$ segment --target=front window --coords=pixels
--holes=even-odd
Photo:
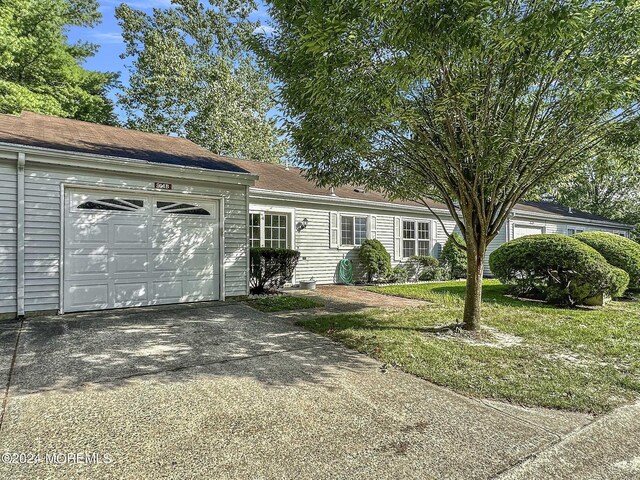
[[[265,236],[264,242],[264,246],[270,248],[287,248],[287,215],[265,214],[264,218],[265,218],[264,232]]]
[[[360,246],[367,238],[367,217],[357,216],[341,216],[341,246]]]
[[[431,242],[430,222],[426,221],[412,220],[403,220],[402,237],[402,254],[405,259],[415,255],[419,255],[423,256],[430,255],[431,247],[430,240]]]
[[[261,215],[258,213],[250,213],[250,229],[249,233],[250,237],[250,247],[261,247],[261,237],[260,233],[261,227]]]
[[[415,255],[416,250],[415,249],[416,244],[415,240],[416,236],[415,227],[415,222],[404,220],[403,223],[403,257],[407,258]]]
[[[430,222],[418,222],[418,255],[425,256],[430,255]]]
[[[249,231],[250,247],[281,248],[288,248],[288,240],[289,226],[288,215],[284,214],[258,213],[250,213],[249,220]]]

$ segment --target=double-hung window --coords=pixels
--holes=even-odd
[[[341,233],[340,237],[341,241],[341,246],[360,246],[367,238],[367,217],[363,216],[355,216],[341,215]]]
[[[571,227],[567,228],[567,234],[571,236],[577,233],[583,233],[584,231],[584,229],[574,228],[575,227]]]
[[[284,248],[288,248],[289,220],[287,214],[267,213],[250,213],[249,223],[250,243],[251,247]]]
[[[402,223],[402,254],[403,258],[408,258],[415,255],[429,255],[431,250],[431,240],[430,221],[411,220],[405,219]]]

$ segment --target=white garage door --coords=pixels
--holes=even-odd
[[[514,239],[529,235],[541,234],[544,233],[544,228],[539,226],[523,225],[517,225],[517,223],[514,227]]]
[[[219,300],[219,265],[218,202],[184,197],[115,192],[92,192],[80,190],[69,190],[65,196],[64,277],[64,309],[69,312],[77,311],[211,300]]]

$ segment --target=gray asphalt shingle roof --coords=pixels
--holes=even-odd
[[[304,178],[300,169],[282,165],[237,159],[215,154],[184,138],[144,132],[27,112],[23,112],[20,116],[0,114],[0,142],[74,152],[148,161],[155,163],[195,167],[218,171],[255,174],[259,176],[255,187],[266,190],[323,196],[328,199],[335,198],[381,202],[420,207],[425,206],[419,202],[389,200],[381,193],[361,190],[353,186],[338,187],[333,190],[322,188]],[[520,202],[516,208],[517,212],[561,216],[571,219],[615,223],[598,215],[569,208],[550,202],[528,202]],[[427,199],[430,208],[447,209],[444,204]]]

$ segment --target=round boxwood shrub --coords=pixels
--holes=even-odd
[[[467,274],[467,257],[466,252],[459,247],[458,244],[466,245],[461,235],[454,233],[452,235],[446,242],[443,248],[440,256],[440,260],[442,264],[446,269],[449,276],[453,279],[465,278]],[[451,237],[455,237],[456,243]]]
[[[414,256],[410,257],[406,264],[409,275],[409,280],[414,281],[431,281],[436,280],[440,281],[449,279],[447,269],[443,266],[441,264],[439,260],[432,256],[423,255],[421,256]]]
[[[380,241],[374,239],[370,239],[364,241],[360,247],[358,253],[359,259],[362,266],[366,273],[368,282],[389,277],[391,273],[391,264],[390,255]]]
[[[513,286],[516,294],[539,297],[553,303],[559,303],[572,305],[584,303],[586,299],[601,295],[615,297],[623,294],[629,282],[628,273],[609,264],[603,256],[592,248],[576,239],[563,235],[554,235],[546,234],[525,236],[503,244],[490,255],[490,267],[493,274],[502,282]]]
[[[640,289],[640,245],[632,240],[611,233],[599,232],[586,232],[573,235],[573,237],[588,245],[598,251],[610,264],[627,272],[630,277],[629,287],[635,289]]]
[[[402,266],[397,266],[392,268],[391,274],[388,280],[391,283],[404,283],[408,281],[409,275],[408,269]]]

